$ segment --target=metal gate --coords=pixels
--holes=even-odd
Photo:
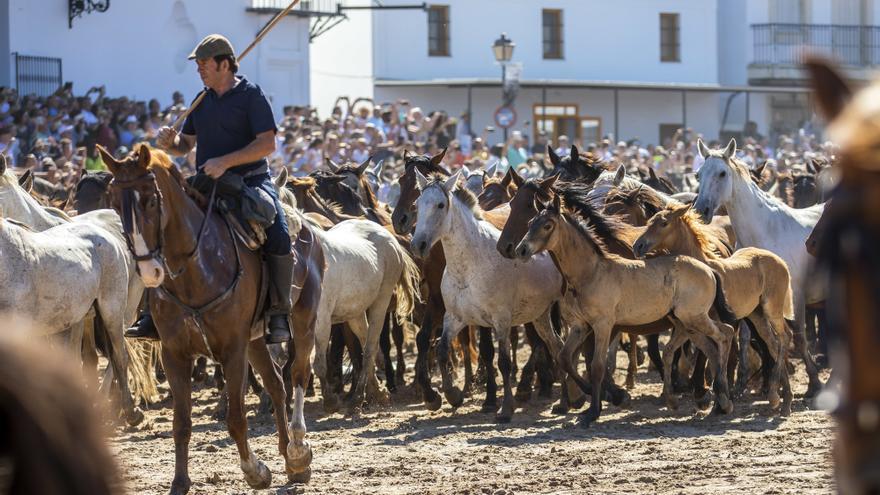
[[[62,60],[58,58],[22,55],[13,52],[12,56],[14,61],[16,88],[20,95],[35,95],[43,97],[48,96],[56,92],[62,86]]]

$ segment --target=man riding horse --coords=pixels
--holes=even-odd
[[[263,252],[268,265],[270,306],[266,312],[269,320],[266,340],[270,343],[283,343],[291,338],[288,316],[292,306],[290,294],[294,261],[288,227],[274,187],[270,179],[266,157],[274,151],[276,127],[271,107],[259,86],[236,74],[239,67],[231,44],[223,35],[213,34],[204,38],[188,57],[196,60],[200,77],[205,86],[205,97],[186,119],[179,135],[172,126],[159,129],[157,146],[175,156],[187,155],[196,145],[196,159],[197,171],[217,180],[225,174],[239,174],[247,186],[261,189],[274,200],[276,212],[274,224],[267,228]],[[126,337],[159,339],[149,311],[145,311],[137,323],[126,332]]]

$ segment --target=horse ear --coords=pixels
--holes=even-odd
[[[382,174],[382,170],[384,166],[385,160],[381,160],[377,165],[375,165],[371,171],[377,178],[381,183]]]
[[[728,144],[722,153],[723,156],[726,161],[730,160],[735,154],[737,145],[735,139],[732,137]]]
[[[451,192],[457,184],[458,180],[461,175],[461,170],[458,170],[444,181],[443,185],[443,189],[447,194]],[[444,152],[445,154],[445,149]]]
[[[431,161],[432,165],[437,166],[439,166],[442,162],[443,158],[444,158],[448,148],[444,148],[443,150],[436,155],[433,156],[430,161]]]
[[[839,115],[852,95],[852,91],[841,75],[832,67],[831,63],[821,57],[811,56],[804,63],[809,73],[814,92],[814,97],[825,119],[830,122]]]
[[[556,154],[551,145],[548,144],[547,148],[548,150],[548,155],[551,162],[554,166],[558,165],[560,161],[560,157]]]
[[[622,182],[626,175],[626,171],[625,166],[621,164],[618,168],[612,183],[616,186],[619,186]]]
[[[286,167],[281,167],[279,174],[274,181],[275,186],[279,189],[283,187],[287,183],[288,177],[288,172]]]
[[[325,161],[327,166],[331,172],[335,174],[339,172],[340,166],[333,161],[333,160],[329,158],[325,158]]]
[[[701,139],[698,138],[697,143],[697,145],[698,151],[701,157],[706,158],[709,156],[709,150],[706,146]]]
[[[575,144],[572,144],[571,147],[570,151],[570,155],[573,160],[577,159],[579,156],[579,152]]]
[[[763,173],[767,164],[767,163],[766,159],[762,164],[754,169],[754,172],[760,177]]]
[[[484,188],[487,184],[489,180],[489,174],[486,172],[485,171],[482,175],[482,184]]]
[[[424,189],[428,184],[428,179],[417,169],[419,168],[415,168],[417,183],[419,190],[424,190]]]
[[[643,181],[648,179],[649,177],[650,176],[646,174],[643,168],[642,166],[638,167],[637,172],[638,173],[641,180]]]
[[[539,186],[542,192],[549,194],[551,191],[553,186],[556,182],[559,177],[559,174],[555,174],[540,181]]]
[[[141,144],[137,150],[138,160],[138,164],[141,168],[146,169],[148,168],[151,162],[151,154],[149,146],[146,144]]]
[[[648,170],[650,179],[655,180],[659,180],[654,169],[652,167],[648,167]]]
[[[403,158],[405,162],[409,159],[410,152],[409,149],[405,149],[403,153]]]
[[[556,212],[557,213],[561,212],[561,199],[559,194],[554,194],[552,200],[552,211]]]
[[[524,184],[524,179],[518,174],[513,166],[510,166],[508,170],[510,175],[511,179],[515,185],[519,188]]]
[[[361,177],[367,169],[371,163],[372,159],[372,156],[369,156],[364,162],[359,165],[355,172],[358,177]]]
[[[105,149],[102,145],[99,144],[95,146],[98,150],[103,162],[108,168],[110,172],[115,176],[119,170],[121,166],[121,162],[117,160],[114,156]]]
[[[33,175],[31,169],[27,169],[18,180],[19,185],[27,191],[31,192],[33,185]]]
[[[470,168],[465,165],[463,165],[461,169],[463,172],[466,178],[470,176],[471,174]]]

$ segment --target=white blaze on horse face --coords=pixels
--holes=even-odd
[[[424,257],[440,237],[442,228],[449,210],[449,198],[439,184],[425,187],[416,203],[417,213],[417,222],[411,245],[418,256]]]
[[[155,258],[150,259],[137,262],[140,276],[145,286],[149,288],[154,288],[160,286],[164,279],[164,270],[161,264]],[[131,211],[132,239],[132,243],[136,256],[144,256],[148,254],[149,250],[139,229],[133,209]],[[134,203],[139,204],[139,195],[135,190],[134,195]]]
[[[714,156],[709,156],[699,170],[699,193],[694,204],[694,208],[707,222],[711,220],[718,207],[727,203],[730,199],[732,192],[732,174],[737,172],[721,158]]]

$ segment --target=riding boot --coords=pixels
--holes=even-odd
[[[266,255],[269,277],[269,298],[270,306],[266,313],[269,321],[266,336],[266,341],[271,344],[287,342],[291,337],[289,317],[292,307],[291,294],[292,282],[295,259],[293,253],[284,255]]]
[[[144,308],[140,314],[136,323],[125,331],[124,336],[127,338],[151,340],[160,340],[159,336],[152,317],[148,308]]]

